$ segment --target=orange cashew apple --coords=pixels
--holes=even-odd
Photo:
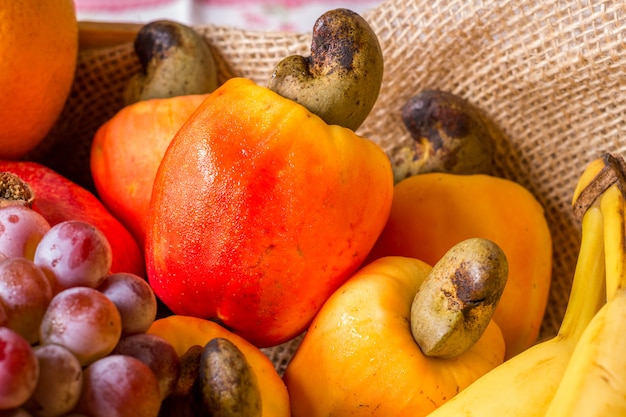
[[[508,259],[509,267],[508,280],[494,316],[505,337],[507,349],[506,358],[511,357],[534,344],[538,336],[548,299],[552,272],[552,239],[542,206],[528,190],[514,181],[487,175],[466,175],[443,173],[428,173],[413,176],[401,181],[395,185],[392,207],[387,224],[369,257],[370,260],[389,255],[396,255],[414,257],[433,265],[454,245],[463,240],[476,237],[489,239],[500,246]]]
[[[413,336],[411,330],[411,307],[416,294],[432,268],[427,264],[414,258],[390,256],[378,259],[362,268],[330,297],[316,316],[284,373],[284,379],[290,396],[292,417],[352,416],[373,417],[402,416],[423,417],[451,398],[481,376],[502,363],[505,349],[502,333],[494,321],[490,321],[481,337],[467,350],[451,359],[425,356]]]

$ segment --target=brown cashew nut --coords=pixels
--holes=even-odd
[[[273,91],[302,105],[329,124],[339,125],[355,130],[360,126],[369,114],[379,95],[383,73],[383,60],[381,48],[377,37],[367,22],[355,12],[341,8],[326,12],[315,22],[312,35],[311,53],[309,57],[294,55],[284,59],[275,67],[268,86]]]
[[[508,275],[508,264],[505,254],[497,244],[485,238],[471,238],[458,243],[454,246],[436,263],[426,279],[420,287],[412,302],[410,322],[413,336],[425,355],[443,358],[453,358],[463,353],[476,343],[483,333],[492,318],[507,281]]]
[[[218,337],[211,340],[205,345],[200,362],[200,391],[205,410],[211,417],[261,417],[261,396],[256,376],[245,356],[234,343],[227,339]]]
[[[430,172],[444,172],[456,174],[493,174],[493,157],[497,143],[504,141],[502,132],[475,106],[468,101],[454,94],[439,90],[424,90],[409,99],[402,108],[402,119],[413,140],[412,144],[399,150],[394,158],[394,175],[397,181],[412,175]]]
[[[210,93],[218,87],[216,63],[206,40],[192,28],[183,24],[167,20],[159,20],[145,24],[138,32],[134,43],[135,51],[140,62],[142,69],[129,80],[124,93],[125,104],[131,104],[138,101],[155,98],[167,98],[181,95]]]
[[[204,347],[197,345],[191,346],[180,359],[181,365],[181,373],[177,384],[172,393],[163,401],[159,417],[191,417],[200,416],[223,417],[260,417],[262,413],[261,402],[261,396],[257,378],[245,356],[237,346],[228,339],[218,337],[208,341]]]

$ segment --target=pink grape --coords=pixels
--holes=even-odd
[[[32,395],[24,406],[34,417],[60,417],[72,411],[77,403],[82,390],[83,370],[79,361],[69,350],[59,345],[49,344],[35,347],[34,351],[39,363],[39,380]]]
[[[13,205],[0,208],[0,256],[7,257],[24,257],[32,261],[38,243],[51,227],[49,223],[41,214],[30,208],[19,205]]]
[[[28,400],[34,391],[39,377],[39,364],[32,348],[28,341],[16,332],[6,327],[0,327],[0,410],[6,410],[19,407]]]
[[[49,303],[53,295],[50,283],[43,271],[31,261],[25,258],[13,257],[0,262],[0,302],[3,306],[8,322],[8,326],[26,338],[29,343],[37,342],[40,324]]]
[[[126,335],[146,332],[155,320],[157,312],[157,303],[155,294],[147,281],[135,274],[122,272],[108,275],[98,289],[113,301],[120,312],[122,320],[122,333]]]
[[[164,399],[173,392],[181,372],[181,363],[178,354],[172,345],[165,338],[152,334],[141,333],[123,337],[119,342],[113,353],[116,354],[122,354],[134,357],[146,364],[155,374],[160,385],[161,398]]]
[[[46,274],[55,281],[58,289],[64,289],[79,286],[95,288],[100,285],[110,270],[112,263],[112,249],[105,235],[98,229],[87,222],[76,220],[68,220],[55,225],[43,236],[36,249],[34,256],[34,262],[43,269]]]
[[[135,358],[125,355],[110,355],[94,362],[85,369],[83,391],[75,411],[94,417],[154,417],[158,415],[161,403],[160,391],[157,378],[147,365]]]
[[[116,307],[110,299],[96,289],[85,287],[74,287],[62,291],[53,297],[43,318],[40,329],[40,340],[42,344],[54,343],[65,347],[75,355],[83,367],[111,353],[119,341],[121,334],[121,317]]]

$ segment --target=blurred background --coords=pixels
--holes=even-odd
[[[361,13],[380,4],[382,0],[184,0],[75,0],[77,15],[79,20],[107,22],[142,23],[165,18],[190,25],[214,24],[252,30],[273,31],[282,31],[303,33],[311,31],[315,20],[326,11],[337,8],[346,8]]]

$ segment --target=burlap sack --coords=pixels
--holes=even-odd
[[[620,1],[546,0],[490,0],[478,2],[462,0],[390,0],[362,15],[378,35],[385,58],[385,75],[379,100],[359,133],[379,143],[389,152],[410,140],[400,120],[400,108],[409,97],[425,88],[446,90],[466,98],[484,111],[503,131],[508,139],[498,144],[495,164],[498,175],[517,181],[534,193],[544,207],[554,240],[553,283],[541,337],[554,335],[561,321],[568,297],[580,240],[579,224],[571,213],[570,202],[576,181],[588,162],[606,151],[623,152],[625,142],[621,140],[626,130],[626,78],[625,74],[626,10]],[[59,122],[43,145],[32,156],[87,187],[91,187],[88,165],[89,144],[96,128],[122,106],[121,92],[128,77],[139,68],[130,42],[115,47],[81,51],[74,89]],[[275,64],[284,57],[293,54],[309,54],[310,34],[264,33],[202,25],[196,29],[204,35],[218,58],[221,81],[237,74],[265,85]],[[266,351],[281,373],[299,339]]]

